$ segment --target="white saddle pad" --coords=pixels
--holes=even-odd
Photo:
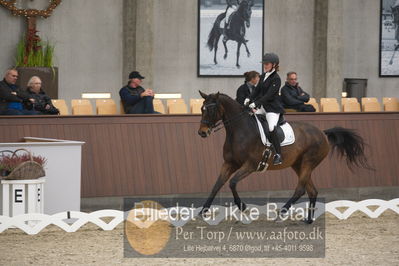
[[[284,141],[279,145],[283,146],[287,146],[293,144],[295,141],[295,137],[294,132],[291,126],[287,121],[286,123],[281,126],[280,126],[284,133],[285,137]],[[262,143],[266,146],[271,146],[271,144],[267,138],[263,129],[263,126],[255,114],[255,116],[261,137]]]

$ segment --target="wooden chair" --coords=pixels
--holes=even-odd
[[[397,98],[395,97],[383,97],[383,103],[385,112],[386,111],[399,111],[399,102]]]
[[[346,102],[343,106],[343,112],[361,112],[361,108],[359,103],[358,103],[356,99],[356,102],[352,101],[350,101]]]
[[[395,112],[399,111],[399,102],[391,101],[390,102],[386,102],[384,105],[384,110],[386,111]]]
[[[65,100],[61,99],[52,99],[52,104],[60,111],[60,115],[69,115],[69,110]]]
[[[338,103],[337,98],[321,98],[320,101],[321,106],[326,103],[330,102],[334,102]]]
[[[168,107],[168,113],[171,114],[187,114],[187,106],[184,102],[178,101],[177,102],[171,103]]]
[[[315,98],[310,98],[308,102],[305,104],[309,104],[313,106],[316,110],[316,112],[320,112],[320,108],[318,103],[317,102]]]
[[[167,99],[167,108],[168,108],[170,104],[179,103],[185,103],[184,99],[180,98],[176,99]]]
[[[398,99],[399,98],[393,97],[383,97],[383,104],[385,104],[389,102],[399,102]]]
[[[363,110],[364,108],[365,103],[373,102],[377,102],[378,104],[378,99],[374,97],[365,97],[361,98],[361,105]]]
[[[96,110],[98,115],[115,115],[117,114],[117,110],[116,103],[111,99],[97,99],[96,102]]]
[[[120,114],[126,114],[124,108],[122,100],[120,102]]]
[[[71,101],[72,111],[72,115],[93,115],[93,109],[91,104],[89,100],[85,99],[74,99]]]
[[[204,100],[204,99],[200,98],[202,99],[190,99],[190,109],[192,114],[200,114],[202,113],[201,110]]]
[[[324,112],[340,112],[340,108],[338,102],[336,101],[325,101],[325,102],[321,104],[321,111]]]
[[[157,112],[164,114],[166,113],[164,105],[162,101],[163,100],[157,99],[153,99],[153,102],[154,110]]]
[[[356,102],[354,103],[358,103],[358,102],[357,98],[342,98],[341,100],[341,104],[342,108],[343,108],[345,104],[350,102],[351,103]]]
[[[366,112],[380,112],[381,110],[381,106],[379,102],[377,101],[378,102],[372,101],[368,102],[366,101],[363,106],[363,111]]]

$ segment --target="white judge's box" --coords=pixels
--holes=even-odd
[[[0,150],[9,150],[13,151],[18,149],[23,148],[29,151],[34,155],[39,155],[46,158],[45,173],[45,177],[34,180],[1,180],[0,185],[0,215],[11,217],[27,213],[41,213],[51,215],[61,212],[68,211],[80,211],[81,168],[82,146],[85,142],[65,140],[25,137],[21,142],[13,143],[0,143]]]
[[[0,196],[2,200],[2,211],[1,215],[11,217],[24,214],[31,213],[44,213],[44,191],[45,177],[44,177],[33,180],[0,180],[1,185]]]

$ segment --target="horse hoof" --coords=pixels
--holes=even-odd
[[[305,224],[309,224],[309,225],[313,223],[314,222],[313,219],[306,219],[308,218],[304,219],[303,221]]]
[[[241,67],[240,65],[236,65],[236,66],[239,70]]]
[[[242,202],[243,203],[237,204],[237,205],[241,212],[244,212],[247,208],[246,204]]]
[[[227,59],[227,55],[224,55],[223,59],[224,57],[225,61]]]
[[[251,57],[251,53],[248,53],[247,56],[248,58]]]

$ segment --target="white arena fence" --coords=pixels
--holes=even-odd
[[[49,225],[54,225],[69,233],[78,231],[80,228],[88,223],[94,224],[103,230],[108,231],[115,229],[118,225],[126,220],[130,212],[125,212],[117,210],[102,210],[90,213],[78,212],[74,211],[58,213],[53,215],[37,214],[26,214],[13,217],[0,216],[0,234],[10,228],[18,228],[31,236],[39,233]],[[352,214],[358,211],[362,212],[371,218],[377,218],[388,209],[399,214],[399,198],[387,201],[376,199],[371,199],[358,202],[343,200],[330,202],[325,204],[318,201],[315,213],[315,219],[324,213],[317,210],[322,210],[333,215],[340,220],[348,219]],[[225,218],[223,214],[227,213],[223,211],[226,207],[220,206],[216,206],[222,209],[212,224],[217,224]],[[262,213],[266,213],[267,205],[261,206],[247,204],[248,209],[255,207]],[[190,220],[168,220],[175,226],[182,226]],[[135,222],[139,227],[146,228],[156,221],[144,222],[140,225]],[[142,213],[158,211],[153,209],[135,209],[135,211]],[[193,213],[196,215],[200,212],[201,208],[196,208]],[[112,219],[107,223],[101,219],[105,218]],[[244,223],[250,223],[250,220],[240,220]],[[162,220],[167,220],[168,218],[163,217]],[[283,204],[275,204],[280,207]],[[342,211],[338,208],[346,208]],[[374,207],[373,210],[368,207]],[[208,222],[211,226],[212,223]]]

